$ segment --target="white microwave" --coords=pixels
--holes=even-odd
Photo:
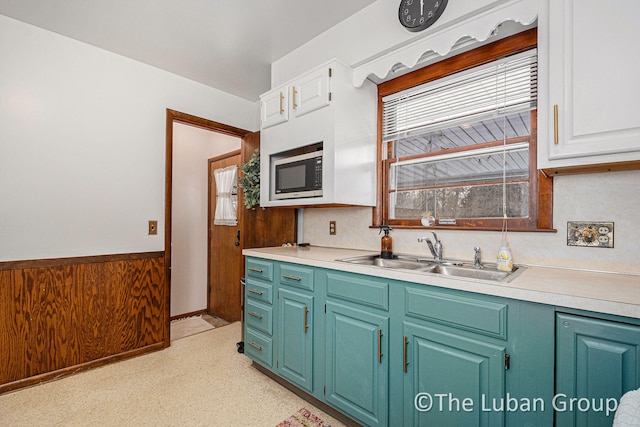
[[[323,159],[323,151],[319,150],[313,152],[282,158],[273,162],[274,167],[275,179],[274,185],[275,193],[275,200],[299,198],[318,197],[323,196],[322,187]]]

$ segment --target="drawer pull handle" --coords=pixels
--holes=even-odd
[[[280,98],[279,96],[280,104],[280,112],[278,112],[282,115],[284,112],[283,104],[284,96],[282,92],[280,92]]]
[[[262,291],[258,291],[253,289],[248,289],[248,292],[259,295],[263,295],[263,292]]]
[[[298,105],[296,100],[297,90],[295,86],[292,87],[293,101],[293,109],[297,109]]]
[[[383,334],[381,329],[379,329],[378,334],[378,361],[379,365],[381,363],[383,354],[382,355],[381,348],[381,343]]]
[[[261,269],[250,267],[249,266],[248,270],[256,272],[261,273],[264,271]]]
[[[559,132],[558,128],[559,120],[558,106],[556,103],[554,106],[554,144],[557,145],[559,144]]]
[[[261,319],[263,318],[263,316],[258,314],[254,312],[248,312],[248,314],[256,318]]]
[[[262,350],[262,347],[252,342],[248,342],[249,345],[260,351]]]
[[[404,340],[403,347],[403,372],[407,373],[407,367],[409,363],[407,360],[407,350],[408,342],[409,342],[406,336],[404,336],[403,339]]]
[[[304,313],[303,326],[303,330],[306,335],[308,327],[307,321],[307,318],[308,310],[306,306],[304,306]]]
[[[302,279],[299,277],[288,275],[283,275],[282,277],[286,279],[290,279],[292,280],[299,281]]]

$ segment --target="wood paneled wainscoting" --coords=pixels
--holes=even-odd
[[[31,385],[117,360],[164,348],[169,345],[168,329],[169,317],[164,252],[154,252],[90,257],[4,262],[0,262],[0,393]]]

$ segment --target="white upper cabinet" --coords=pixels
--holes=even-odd
[[[288,94],[289,90],[289,86],[282,86],[271,91],[265,94],[260,97],[261,127],[263,129],[278,124],[288,121],[289,116],[289,98]]]
[[[333,70],[328,66],[324,66],[304,75],[289,84],[278,87],[260,96],[261,114],[261,130],[288,121],[291,114],[295,118],[323,107],[329,105],[331,96],[330,89],[330,77]]]
[[[560,170],[567,167],[640,160],[640,115],[637,110],[640,97],[640,61],[637,44],[640,39],[640,26],[637,21],[640,11],[640,3],[636,0],[616,0],[603,2],[599,0],[550,0],[548,25],[549,79],[547,115],[539,118],[547,120],[549,130],[539,138],[538,166],[543,169]]]
[[[331,95],[329,88],[329,81],[332,71],[332,67],[322,67],[308,73],[301,77],[292,84],[292,106],[293,114],[297,117],[323,107],[329,105]]]
[[[375,84],[368,80],[358,89],[353,84],[353,70],[336,60],[332,60],[272,90],[261,96],[261,207],[280,206],[345,205],[376,206],[376,146],[377,92]],[[322,146],[322,196],[285,199],[277,198],[275,194],[275,162],[285,154],[310,146]]]

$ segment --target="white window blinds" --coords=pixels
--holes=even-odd
[[[463,123],[534,109],[537,104],[537,49],[532,49],[500,60],[389,95],[383,98],[383,141],[389,141],[404,137],[421,134]]]

